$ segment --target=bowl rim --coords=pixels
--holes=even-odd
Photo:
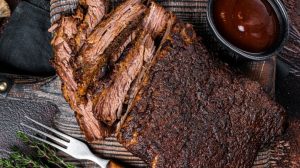
[[[289,26],[289,20],[287,12],[283,4],[280,0],[266,0],[271,6],[276,14],[279,21],[280,26],[280,33],[277,41],[276,42],[275,46],[274,46],[267,50],[262,52],[258,52],[258,53],[246,51],[237,47],[225,39],[218,31],[214,23],[213,16],[213,11],[212,11],[214,0],[208,0],[207,13],[207,15],[206,15],[208,23],[210,30],[215,37],[220,41],[227,50],[231,50],[232,51],[236,54],[245,58],[258,61],[265,60],[273,56],[277,53],[280,52],[288,38],[290,29]]]

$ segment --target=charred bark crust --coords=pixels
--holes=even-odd
[[[201,40],[197,40],[190,24],[176,23],[173,27],[171,33],[167,35],[167,39],[161,46],[161,50],[156,58],[149,71],[144,77],[140,91],[132,103],[130,112],[117,135],[119,140],[129,151],[145,160],[152,167],[248,167],[252,166],[258,150],[283,132],[285,117],[283,108],[277,104],[266,94],[258,83],[252,81],[233,71],[227,66],[216,58],[209,56]]]

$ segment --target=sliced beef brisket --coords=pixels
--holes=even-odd
[[[182,23],[172,14],[153,2],[146,5],[140,0],[128,0],[123,3],[101,21],[106,9],[104,0],[98,4],[92,0],[83,0],[80,4],[75,15],[62,17],[57,26],[52,43],[55,54],[54,65],[63,82],[63,92],[66,99],[75,111],[78,122],[88,141],[92,142],[100,140],[116,131],[119,141],[131,152],[141,158],[152,167],[251,167],[257,153],[260,148],[282,132],[284,120],[284,110],[265,94],[259,84],[245,78],[214,57],[210,56],[201,41],[197,39],[196,35],[191,25]]]
[[[125,120],[126,120],[127,116],[131,109],[134,103],[132,103],[134,100],[139,90],[142,86],[143,79],[144,79],[146,75],[145,74],[149,73],[150,68],[155,61],[155,59],[160,52],[162,45],[167,39],[171,29],[176,20],[176,17],[171,13],[170,12],[168,20],[166,24],[166,28],[161,40],[159,41],[161,42],[156,44],[159,45],[155,48],[157,48],[154,55],[152,57],[145,61],[143,66],[141,70],[134,81],[132,83],[129,90],[125,100],[124,103],[123,114],[120,121],[117,126],[116,128],[116,132],[119,132],[120,129]]]
[[[104,54],[107,49],[111,46],[115,46],[116,45],[115,41],[124,30],[133,23],[138,24],[138,22],[134,22],[145,12],[146,8],[141,2],[141,0],[128,0],[119,6],[110,14],[108,18],[95,27],[95,29],[87,39],[86,43],[82,47],[77,58],[74,63],[77,82],[79,83],[78,90],[79,95],[82,96],[86,95],[87,88],[89,85],[91,80],[96,77],[97,71],[101,70],[103,66],[107,64],[109,56]]]
[[[96,0],[98,1],[92,0],[80,0],[79,2],[81,6],[87,10],[86,14],[85,14],[83,22],[82,21],[79,27],[79,32],[76,36],[75,38],[76,42],[77,50],[78,51],[82,45],[86,42],[86,39],[91,33],[94,29],[100,22],[108,11],[108,0]]]
[[[243,77],[215,58],[210,56],[201,41],[197,41],[192,26],[180,23],[176,23],[166,40],[161,46],[161,50],[155,58],[150,69],[143,80],[141,88],[131,105],[130,112],[118,134],[118,139],[129,151],[145,160],[151,167],[247,167],[251,167],[259,149],[275,137],[281,134],[284,120],[284,110],[270,99],[263,91],[259,84]]]
[[[79,101],[76,99],[77,95],[78,85],[75,80],[75,75],[73,72],[72,59],[77,55],[78,51],[78,44],[75,39],[82,34],[88,34],[93,27],[95,27],[95,23],[87,23],[89,22],[87,18],[90,18],[89,14],[91,14],[95,12],[93,7],[89,7],[87,11],[87,15],[84,16],[83,8],[79,7],[76,11],[74,15],[64,17],[53,25],[54,36],[51,43],[53,47],[54,53],[54,57],[53,64],[56,69],[57,73],[62,80],[62,90],[65,98],[68,102],[72,109],[76,111],[76,117],[80,126],[86,137],[89,141],[93,141],[98,140],[110,134],[112,129],[103,124],[94,118],[92,110],[92,101],[88,100],[85,102]],[[101,6],[107,2],[105,0],[97,1],[97,3],[87,0],[85,5],[92,6]],[[91,22],[99,22],[103,18],[105,11],[100,12],[96,12],[98,16],[93,16],[95,20]],[[81,26],[85,24],[88,26]]]
[[[145,36],[140,36],[140,37],[134,46],[129,52],[125,58],[120,64],[116,66],[116,70],[114,73],[110,82],[111,84],[101,92],[97,102],[96,102],[94,111],[96,118],[104,122],[109,125],[111,125],[121,116],[117,116],[118,111],[122,111],[122,106],[128,91],[130,87],[131,82],[134,80],[142,66],[143,66],[143,62],[145,57],[150,57],[153,55],[155,48],[154,43],[149,34]]]
[[[158,37],[158,35],[162,34],[166,27],[166,24],[170,16],[170,13],[166,12],[162,7],[154,3],[152,3],[145,18],[141,27],[140,28],[141,30],[134,45],[133,46],[125,57],[124,60],[119,63],[114,70],[113,74],[111,74],[110,83],[101,93],[96,102],[94,111],[96,118],[104,122],[109,125],[112,125],[115,121],[121,117],[120,113],[122,110],[122,106],[132,83],[136,78],[142,69],[143,65],[150,60],[152,60],[155,50],[154,40]]]

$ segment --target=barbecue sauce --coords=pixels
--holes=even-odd
[[[239,48],[246,51],[256,53],[263,52],[269,49],[276,41],[278,37],[279,31],[279,22],[276,14],[271,5],[265,0],[215,0],[214,4],[213,15],[214,22],[219,33],[229,42]]]

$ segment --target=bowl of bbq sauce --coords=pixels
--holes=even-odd
[[[239,56],[253,60],[265,60],[273,55],[281,49],[288,36],[289,26],[287,13],[282,3],[278,0],[209,0],[208,4],[207,15],[208,24],[213,34],[222,46]]]

